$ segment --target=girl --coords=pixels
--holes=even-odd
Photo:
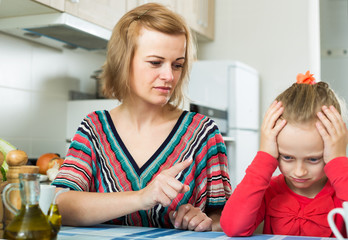
[[[186,229],[198,231],[218,230],[221,211],[231,191],[227,169],[226,149],[221,135],[215,123],[203,115],[185,111],[179,108],[184,96],[183,87],[187,84],[189,70],[194,57],[192,38],[188,27],[182,18],[162,5],[150,3],[138,7],[128,12],[118,21],[108,45],[107,59],[101,77],[105,82],[105,96],[119,100],[122,104],[110,110],[96,111],[88,115],[82,122],[74,137],[63,165],[53,184],[59,187],[75,190],[60,195],[57,200],[64,225],[91,225],[111,221],[115,224]]]
[[[246,175],[227,202],[222,214],[220,222],[223,230],[229,236],[251,236],[260,223],[264,222],[263,233],[268,234],[331,237],[333,234],[327,222],[327,215],[330,210],[336,207],[341,207],[343,201],[348,201],[348,192],[346,187],[348,183],[348,160],[346,156],[346,151],[348,132],[341,115],[341,107],[333,91],[323,82],[316,82],[309,70],[305,75],[299,74],[296,83],[279,95],[266,113],[261,128],[261,137],[260,150],[246,171]],[[342,219],[337,218],[336,223],[339,229],[344,230]],[[278,166],[281,174],[275,177],[271,176]]]

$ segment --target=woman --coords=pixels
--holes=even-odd
[[[121,105],[109,111],[97,111],[90,114],[83,120],[74,138],[62,167],[53,184],[59,187],[67,187],[75,190],[60,195],[58,203],[64,225],[91,225],[112,220],[115,224],[158,227],[172,227],[197,231],[220,230],[219,219],[220,213],[231,191],[227,169],[226,149],[219,130],[213,121],[202,115],[181,110],[179,106],[183,100],[183,88],[187,83],[188,73],[194,57],[194,48],[189,29],[181,17],[161,5],[152,3],[140,6],[125,14],[116,25],[108,46],[107,60],[104,66],[101,78],[105,81],[105,95],[120,101]]]

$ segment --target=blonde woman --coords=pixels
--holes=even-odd
[[[205,116],[196,113],[184,111],[179,108],[184,98],[183,90],[188,81],[188,74],[194,58],[194,47],[189,29],[181,17],[160,4],[150,3],[136,8],[125,14],[116,25],[108,45],[107,59],[101,76],[105,83],[105,94],[120,101],[121,105],[109,111],[97,111],[90,114],[83,120],[73,140],[63,165],[53,185],[74,190],[63,194],[57,199],[63,223],[67,225],[90,225],[106,222],[128,225],[187,229],[197,231],[220,230],[219,221],[220,213],[231,191],[227,169],[226,149],[220,133],[215,123]]]

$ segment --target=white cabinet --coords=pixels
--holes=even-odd
[[[197,34],[197,39],[201,41],[210,41],[214,39],[214,24],[215,0],[149,0],[127,0],[127,10],[130,10],[140,5],[151,2],[155,2],[160,3],[166,6],[170,9],[184,17],[187,22],[193,33]]]
[[[188,23],[190,27],[197,35],[198,40],[205,41],[209,41],[214,39],[214,28],[215,6],[215,0],[188,0],[186,1],[177,1],[177,12],[181,14],[185,18]]]
[[[126,11],[126,0],[64,0],[32,0],[43,4],[60,11],[68,13],[72,15],[103,27],[107,29],[112,30],[115,25],[119,19],[123,16]]]
[[[120,18],[125,14],[126,10],[126,0],[108,0],[110,1],[102,0],[78,0],[80,1],[65,0],[65,11],[68,13],[83,19],[99,25],[108,29],[112,30]]]
[[[60,11],[64,11],[64,4],[65,0],[34,0],[32,1],[37,2],[47,6],[49,6],[55,9]]]
[[[127,3],[127,11],[128,11],[138,6],[151,2],[156,2],[162,4],[167,7],[173,11],[177,12],[177,5],[179,1],[177,0],[150,0],[152,1],[144,0],[128,0]]]

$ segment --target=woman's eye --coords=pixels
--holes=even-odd
[[[160,66],[161,64],[161,62],[159,61],[149,61],[150,64],[154,66]]]
[[[183,68],[183,64],[173,64],[173,68],[174,70],[178,70]]]

